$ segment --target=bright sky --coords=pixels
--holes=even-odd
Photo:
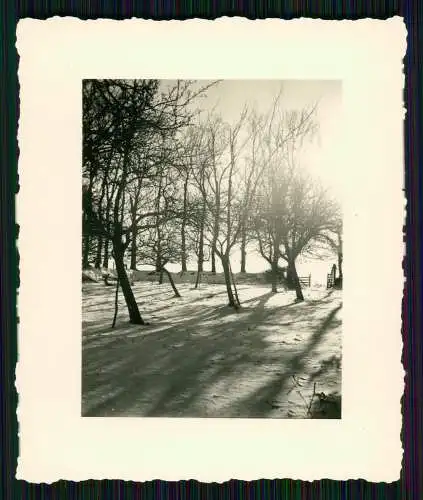
[[[214,111],[222,116],[223,120],[231,124],[237,121],[246,103],[250,109],[255,108],[258,113],[265,113],[270,110],[275,98],[282,88],[281,104],[289,110],[308,108],[317,103],[316,119],[319,124],[319,131],[312,143],[305,146],[301,155],[301,162],[322,184],[330,189],[334,196],[340,199],[342,171],[342,166],[339,160],[340,156],[342,123],[342,82],[333,80],[322,81],[306,80],[224,80],[208,90],[206,97],[201,98],[198,104],[201,109]],[[312,274],[312,278],[324,282],[332,264],[336,262],[335,257],[327,262],[298,259],[298,271],[300,275]],[[267,264],[255,250],[254,246],[247,251],[247,272],[260,272],[268,268]],[[235,249],[231,260],[234,272],[238,272],[240,265],[240,249]],[[168,268],[175,272],[181,269],[179,265],[173,265]],[[196,262],[189,262],[189,268],[195,270]],[[207,81],[199,81],[199,86],[211,83]],[[206,270],[210,270],[210,261],[204,265]],[[168,81],[164,85],[172,83]]]
[[[342,82],[337,80],[316,81],[296,80],[225,80],[208,90],[207,97],[201,99],[199,106],[206,110],[212,110],[221,115],[224,121],[231,123],[237,122],[245,104],[251,109],[255,108],[260,113],[265,113],[272,108],[274,100],[282,88],[281,104],[288,109],[302,109],[311,107],[317,103],[316,119],[319,124],[319,132],[313,142],[305,147],[302,154],[302,162],[315,176],[320,178],[325,185],[333,190],[334,194],[339,196],[341,178],[339,164],[337,160],[339,139],[342,105]],[[201,81],[203,85],[211,82]]]

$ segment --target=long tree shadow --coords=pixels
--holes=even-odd
[[[255,298],[257,304],[251,308],[245,308],[240,315],[227,306],[220,307],[204,305],[191,319],[185,308],[177,315],[172,316],[172,322],[161,321],[142,329],[134,327],[125,329],[125,334],[132,333],[133,337],[116,337],[98,347],[83,351],[83,416],[122,415],[129,414],[139,416],[204,416],[198,406],[203,394],[215,385],[253,369],[260,363],[284,363],[288,368],[282,377],[259,389],[247,397],[235,403],[233,410],[242,416],[265,416],[268,411],[265,401],[280,392],[291,372],[300,369],[302,357],[307,355],[319,342],[341,306],[332,311],[313,335],[303,352],[291,358],[288,353],[282,361],[280,355],[266,354],[267,343],[258,327],[266,321],[271,313],[284,309],[284,318],[294,320],[298,310],[299,304],[288,304],[267,310],[264,305],[273,294],[267,293]],[[207,329],[196,330],[197,325],[207,322]],[[91,401],[100,392],[102,397]],[[215,363],[216,356],[221,358]]]
[[[263,294],[258,296],[257,296],[244,300],[241,301],[241,306],[246,306],[244,305],[249,304],[257,302],[258,303],[254,305],[259,309],[263,309],[265,305],[271,297],[275,295],[271,292],[267,292]]]
[[[209,320],[217,317],[222,318],[235,314],[250,313],[251,309],[243,307],[237,310],[231,308],[227,306],[209,306],[205,305],[204,311],[199,313],[197,309],[192,304],[201,300],[199,297],[188,304],[183,304],[183,315],[172,315],[173,321],[165,321],[161,319],[143,327],[144,332],[151,330],[157,330],[167,325],[168,329],[174,329],[176,321],[177,324],[181,318],[184,322],[184,326],[187,327],[200,321]],[[127,322],[119,323],[117,328],[111,328],[111,321],[103,319],[101,322],[97,321],[92,325],[89,321],[83,322],[83,339],[84,347],[87,347],[94,343],[96,344],[100,341],[103,345],[107,344],[110,347],[118,343],[126,334],[139,327],[128,324]],[[254,310],[262,312],[266,303],[274,294],[270,292],[245,300],[244,304],[254,302]],[[156,313],[173,307],[175,302],[176,298],[172,296],[167,299],[171,302],[163,306],[146,311],[145,317],[154,318]],[[119,305],[120,310],[125,306],[121,298]],[[226,291],[212,295],[226,294]],[[187,320],[186,317],[193,317]]]
[[[115,329],[110,326],[110,322],[102,322],[90,328],[88,337],[84,341],[83,349],[93,343],[99,341],[99,335],[102,340],[102,344],[99,348],[102,350],[100,362],[107,362],[110,356],[112,358],[117,354],[111,349],[115,346],[124,345],[129,342],[136,344],[152,336],[156,342],[162,340],[171,346],[173,342],[178,342],[186,329],[196,325],[204,321],[209,321],[220,320],[226,317],[239,313],[233,309],[227,306],[210,306],[204,307],[199,313],[197,310],[195,315],[190,315],[191,310],[189,305],[185,305],[180,312],[180,314],[174,314],[170,320],[160,319],[154,323],[148,324],[142,326],[129,324],[127,321],[120,323]],[[88,356],[85,356],[89,362]]]
[[[223,291],[215,292],[211,293],[211,292],[191,300],[190,303],[194,303],[206,301],[209,299],[228,294],[226,290],[221,290]],[[243,286],[239,287],[238,285],[238,291],[241,291],[248,288],[249,287]],[[190,291],[192,291],[196,290],[195,288],[191,288]],[[200,289],[199,287],[199,291],[202,291],[201,287]]]
[[[258,411],[254,416],[259,417],[263,416],[271,410],[269,403],[284,391],[287,382],[292,376],[301,371],[303,367],[305,359],[313,350],[322,339],[329,328],[334,321],[336,315],[343,306],[340,304],[332,310],[322,322],[320,326],[312,336],[307,344],[302,351],[292,357],[287,367],[282,376],[276,377],[267,384],[250,394],[242,400],[236,403],[237,408],[237,412],[241,413],[246,412],[251,412],[251,408],[257,407]],[[268,405],[268,412],[265,411],[266,405]]]

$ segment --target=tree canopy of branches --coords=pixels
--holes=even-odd
[[[83,80],[83,229],[84,233],[83,266],[88,266],[89,240],[94,237],[107,245],[111,243],[118,277],[128,309],[130,322],[139,324],[143,322],[126,273],[124,255],[131,242],[135,252],[137,235],[154,227],[159,228],[162,222],[178,215],[163,192],[160,183],[168,169],[178,163],[177,137],[180,130],[188,126],[195,113],[188,105],[203,89],[194,94],[191,88],[191,82],[187,81],[177,83],[160,91],[159,82],[154,80]],[[147,182],[150,194],[153,185],[159,191],[156,199],[144,203],[143,184]]]
[[[332,234],[339,225],[339,207],[313,179],[300,171],[281,170],[277,175],[273,172],[263,189],[263,195],[260,200],[256,218],[256,231],[261,255],[268,261],[271,266],[273,275],[272,290],[276,292],[277,273],[280,259],[286,261],[288,274],[294,285],[298,300],[304,300],[296,268],[296,260],[300,254],[306,254],[312,252],[316,244],[332,241]]]
[[[304,300],[296,268],[296,260],[298,256],[312,250],[313,245],[323,241],[331,242],[330,234],[339,227],[340,215],[339,206],[315,180],[300,167],[297,159],[298,151],[307,139],[312,138],[317,126],[314,119],[314,108],[302,110],[275,112],[273,122],[264,139],[267,151],[267,167],[263,172],[256,200],[254,223],[255,231],[261,256],[270,264],[272,271],[272,291],[276,293],[280,266],[278,261],[282,258],[286,262],[289,281],[293,283],[298,300]]]

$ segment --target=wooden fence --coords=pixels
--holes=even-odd
[[[298,277],[299,281],[301,286],[306,287],[310,287],[311,285],[311,274],[307,275],[309,276],[302,277]]]

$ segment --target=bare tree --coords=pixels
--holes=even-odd
[[[151,212],[138,205],[136,217],[128,217],[130,203],[128,194],[129,189],[135,178],[144,176],[146,168],[152,168],[150,162],[139,161],[140,155],[148,159],[151,143],[159,144],[163,136],[170,140],[176,136],[177,131],[189,124],[196,111],[188,110],[188,103],[206,89],[201,89],[195,94],[190,89],[191,82],[178,82],[159,94],[159,82],[151,80],[84,80],[83,93],[83,149],[84,169],[87,181],[85,185],[83,198],[84,224],[87,229],[85,237],[100,236],[111,241],[117,274],[127,306],[131,323],[144,324],[127,277],[124,261],[125,253],[135,232],[150,227],[158,217],[157,210]],[[113,187],[113,196],[108,210],[104,212],[101,198],[93,194],[93,186],[100,171],[107,176]],[[152,164],[157,165],[157,157]]]
[[[180,241],[178,241],[178,234],[176,222],[170,219],[165,223],[161,222],[161,228],[160,241],[157,237],[156,227],[151,228],[144,233],[142,246],[138,253],[139,262],[149,265],[154,265],[156,271],[167,276],[176,297],[180,298],[180,294],[175,284],[171,273],[166,266],[170,263],[177,261],[180,254]]]
[[[271,179],[271,197],[262,199],[262,209],[257,221],[262,227],[261,234],[258,230],[261,246],[264,252],[263,235],[267,232],[267,250],[272,263],[272,271],[276,276],[279,257],[286,261],[288,272],[293,281],[298,301],[304,299],[296,268],[296,260],[299,255],[312,251],[314,246],[323,240],[327,240],[329,232],[335,228],[339,220],[339,206],[317,182],[300,170],[280,169],[277,176],[273,173]],[[272,286],[273,292],[277,288]]]
[[[291,252],[286,234],[290,232],[288,221],[289,216],[293,221],[297,215],[297,205],[293,206],[293,185],[295,181],[296,155],[306,141],[312,139],[317,128],[317,124],[314,117],[316,106],[299,110],[285,110],[282,105],[280,94],[275,101],[270,120],[262,139],[263,146],[261,152],[262,159],[266,164],[261,181],[254,219],[255,233],[261,255],[269,262],[272,272],[272,291],[276,293],[280,274],[279,260],[282,255],[286,256],[289,262],[287,271],[288,277],[292,278],[297,294],[298,299],[302,301],[302,293],[295,266],[295,258],[291,258]],[[286,251],[281,255],[280,247],[287,244]]]
[[[204,163],[200,162],[199,170],[196,172],[200,195],[197,202],[192,207],[191,223],[195,230],[193,234],[194,238],[192,242],[195,253],[197,256],[197,275],[195,285],[195,289],[199,286],[205,258],[204,249],[205,251],[205,233],[207,221],[207,206],[206,183],[206,169]]]
[[[187,259],[186,236],[187,219],[188,207],[188,188],[190,177],[190,170],[186,169],[184,173],[183,182],[183,207],[181,229],[181,268],[182,272],[187,272]]]
[[[204,216],[204,202],[202,199],[202,192],[200,189],[200,200],[197,195],[198,189],[196,189],[197,184],[204,186],[205,167],[204,160],[204,149],[202,146],[202,139],[201,130],[196,126],[191,126],[186,129],[184,136],[181,139],[181,147],[179,155],[180,161],[178,171],[181,181],[182,215],[180,228],[181,250],[181,272],[187,272],[187,260],[194,249],[197,255],[199,272],[201,272],[203,263],[202,256],[203,241],[198,241],[203,239],[203,233],[204,229],[201,221]]]
[[[208,138],[210,174],[207,178],[208,182],[207,188],[200,186],[209,212],[212,216],[211,225],[206,233],[213,254],[219,258],[223,269],[229,305],[237,309],[240,305],[233,277],[230,259],[232,250],[239,240],[242,229],[246,223],[255,193],[262,166],[254,162],[248,162],[241,155],[250,141],[254,131],[248,128],[248,109],[244,109],[238,121],[232,125],[225,124],[218,118],[209,118],[205,128]],[[245,176],[245,183],[241,182],[243,171]]]

